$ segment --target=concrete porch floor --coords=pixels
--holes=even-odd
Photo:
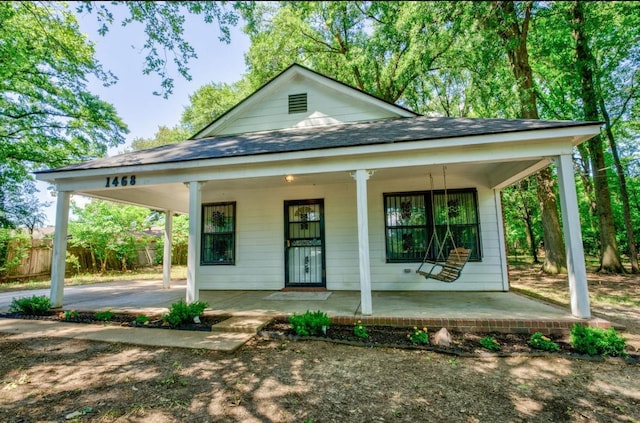
[[[268,316],[284,318],[294,313],[319,310],[327,313],[334,323],[349,324],[361,319],[365,324],[382,324],[402,326],[413,326],[446,327],[450,329],[513,332],[529,332],[540,331],[547,334],[566,333],[575,322],[585,321],[573,317],[568,309],[549,304],[512,292],[372,292],[373,316],[362,316],[360,312],[360,293],[356,291],[331,291],[331,295],[325,300],[272,300],[264,299],[275,291],[200,291],[200,300],[210,303],[206,314],[241,316]],[[63,310],[95,311],[109,309],[134,313],[159,314],[166,312],[171,304],[185,298],[185,280],[173,281],[169,289],[162,289],[162,280],[117,282],[80,286],[65,287]],[[6,312],[13,298],[37,295],[50,295],[48,290],[0,293],[0,311]],[[607,327],[609,322],[593,318],[588,324]]]

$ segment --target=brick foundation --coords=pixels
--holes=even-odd
[[[595,327],[607,328],[611,326],[610,322],[595,317],[589,320],[574,320],[570,319],[562,320],[511,319],[480,319],[444,318],[422,318],[363,316],[335,316],[330,318],[333,324],[352,325],[358,321],[366,325],[405,327],[427,327],[431,332],[444,327],[450,330],[462,332],[481,332],[518,333],[529,334],[540,332],[545,335],[567,335],[575,323],[579,323]],[[289,316],[280,316],[281,319],[287,320]]]

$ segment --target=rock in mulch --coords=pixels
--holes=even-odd
[[[448,347],[451,345],[452,339],[451,335],[447,329],[444,327],[437,331],[434,335],[431,341],[432,345],[443,347]]]

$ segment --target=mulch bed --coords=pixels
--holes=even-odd
[[[331,325],[327,330],[326,336],[316,337],[297,337],[290,328],[288,322],[275,320],[262,329],[262,335],[267,337],[297,340],[306,339],[322,340],[364,347],[378,347],[412,349],[421,349],[461,356],[475,356],[487,354],[508,356],[520,354],[543,355],[549,353],[534,349],[528,345],[530,335],[499,333],[465,333],[450,331],[452,341],[449,346],[423,345],[414,345],[407,336],[413,328],[382,326],[366,326],[369,337],[365,340],[354,335],[353,326],[343,325]],[[486,336],[492,336],[501,347],[500,351],[494,352],[487,350],[480,345],[480,340]],[[571,346],[563,340],[558,338],[552,339],[560,345],[560,354],[573,354]],[[430,339],[435,334],[430,333]]]
[[[571,346],[566,338],[549,336],[561,349],[557,352],[548,352],[535,349],[529,345],[530,335],[502,333],[464,333],[450,330],[451,340],[450,346],[428,345],[414,345],[407,336],[413,328],[384,326],[367,326],[368,338],[364,339],[357,337],[351,325],[331,325],[324,336],[298,337],[291,328],[287,320],[273,320],[260,331],[259,335],[267,338],[298,341],[309,340],[317,340],[371,348],[376,347],[389,348],[418,349],[459,356],[477,357],[482,356],[502,356],[525,355],[540,356],[554,354],[567,357],[602,360],[602,358],[577,353]],[[200,323],[191,323],[173,327],[163,322],[161,315],[147,316],[150,320],[145,323],[136,323],[136,314],[126,313],[115,313],[109,321],[97,320],[94,312],[79,312],[72,318],[64,318],[64,312],[52,311],[44,315],[29,315],[18,313],[0,313],[0,318],[59,321],[69,323],[95,324],[170,330],[212,331],[210,327],[225,320],[229,317],[205,315],[200,317]],[[487,336],[493,337],[501,347],[499,351],[490,351],[480,345],[481,339]],[[630,351],[625,361],[632,363],[640,363],[640,354]],[[434,333],[438,328],[433,328],[429,330],[431,340]]]
[[[146,316],[150,319],[145,323],[140,323],[136,322],[137,314],[123,313],[114,313],[113,317],[107,321],[96,319],[95,312],[77,312],[77,317],[69,318],[64,318],[64,312],[52,311],[44,315],[27,315],[20,313],[8,313],[0,314],[0,318],[7,318],[37,320],[44,320],[74,323],[114,325],[125,327],[135,327],[159,329],[187,330],[196,331],[211,331],[211,326],[226,320],[229,317],[223,316],[202,316],[199,323],[193,323],[185,324],[173,327],[163,322],[162,316],[158,315],[154,316]]]

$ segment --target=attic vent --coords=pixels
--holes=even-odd
[[[288,110],[289,114],[296,113],[302,113],[307,111],[307,93],[300,94],[295,94],[289,95],[288,100]]]

